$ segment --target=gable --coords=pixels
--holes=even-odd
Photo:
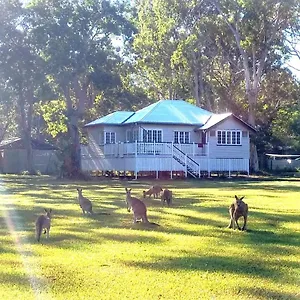
[[[246,130],[254,132],[256,131],[255,128],[254,128],[247,123],[242,120],[231,113],[226,113],[222,114],[213,114],[207,122],[207,123],[200,127],[195,130],[202,130],[215,129],[213,130],[220,129],[229,129],[227,130],[233,129],[231,130],[237,129]],[[228,126],[233,128],[227,128]]]

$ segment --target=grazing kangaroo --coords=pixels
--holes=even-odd
[[[92,202],[87,198],[82,195],[82,188],[77,188],[78,194],[78,198],[79,204],[82,210],[83,214],[87,213],[92,214],[93,214],[92,206]]]
[[[248,209],[248,205],[244,202],[242,201],[244,197],[238,198],[235,194],[235,200],[231,205],[229,208],[230,218],[230,222],[228,226],[228,228],[232,228],[235,229],[235,225],[237,225],[237,228],[240,230],[247,230],[247,225]],[[244,223],[242,228],[241,229],[238,223],[238,219],[241,217],[245,218],[244,219]]]
[[[132,209],[134,217],[133,220],[134,224],[138,222],[138,220],[142,220],[143,223],[154,224],[152,225],[156,225],[160,226],[158,224],[149,222],[148,218],[147,217],[147,209],[145,204],[139,199],[131,196],[131,189],[129,189],[125,188],[126,192],[126,200],[128,213]]]
[[[36,238],[39,243],[40,240],[42,231],[43,231],[44,228],[44,234],[47,234],[47,239],[49,238],[49,234],[51,223],[51,217],[52,209],[49,210],[45,209],[46,214],[44,215],[40,215],[37,219],[35,223],[36,231]]]
[[[155,185],[153,186],[148,190],[147,191],[143,191],[143,198],[146,198],[146,195],[149,195],[150,198],[152,194],[154,198],[159,198],[160,193],[163,191],[162,187],[158,185]]]
[[[169,189],[164,189],[164,190],[161,196],[161,201],[164,206],[165,201],[169,207],[172,202],[172,191],[168,190]]]

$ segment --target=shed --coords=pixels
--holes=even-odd
[[[282,170],[288,171],[295,170],[300,168],[300,154],[265,154],[268,158],[268,169],[274,171],[284,171]]]
[[[26,153],[24,139],[17,137],[13,138],[7,139],[0,142],[0,172],[5,173],[14,174],[18,174],[23,172],[26,168]],[[32,147],[34,168],[43,174],[52,174],[57,172],[58,165],[58,161],[57,152],[58,148],[46,142],[35,139],[31,139],[31,143]]]

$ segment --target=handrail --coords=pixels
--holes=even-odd
[[[197,162],[187,155],[181,150],[176,146],[173,144],[173,147],[180,152],[182,152],[180,153],[186,155],[188,159],[195,163],[195,164],[199,166],[199,164]]]

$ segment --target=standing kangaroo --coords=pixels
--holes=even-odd
[[[149,222],[149,221],[147,217],[147,209],[145,204],[139,199],[131,196],[131,189],[129,189],[125,188],[126,192],[126,200],[128,213],[132,209],[134,217],[133,220],[134,224],[138,222],[138,220],[142,220],[143,223],[151,224],[160,226],[158,224]]]
[[[87,198],[82,195],[82,188],[77,188],[78,194],[78,198],[79,204],[82,210],[83,214],[87,213],[92,214],[93,214],[92,206],[92,202]]]
[[[232,228],[235,229],[235,225],[237,225],[237,228],[240,230],[247,230],[247,225],[248,209],[248,205],[244,202],[242,201],[244,197],[238,198],[235,194],[235,200],[231,205],[229,208],[230,218],[230,222],[228,226],[228,228]],[[238,219],[241,217],[245,218],[244,219],[244,223],[242,228],[241,229],[238,223]]]
[[[172,191],[168,190],[169,189],[164,189],[164,190],[161,196],[161,201],[164,206],[165,201],[169,207],[172,202]]]
[[[159,198],[160,193],[163,191],[162,187],[158,185],[155,185],[153,186],[149,189],[147,191],[143,191],[143,198],[146,198],[146,195],[149,195],[150,198],[152,194],[154,198]]]
[[[44,215],[40,215],[37,219],[35,223],[36,231],[36,238],[39,243],[40,240],[42,231],[43,231],[44,228],[44,234],[47,234],[47,240],[49,237],[49,233],[51,225],[51,217],[52,209],[49,210],[45,209],[46,214]]]

